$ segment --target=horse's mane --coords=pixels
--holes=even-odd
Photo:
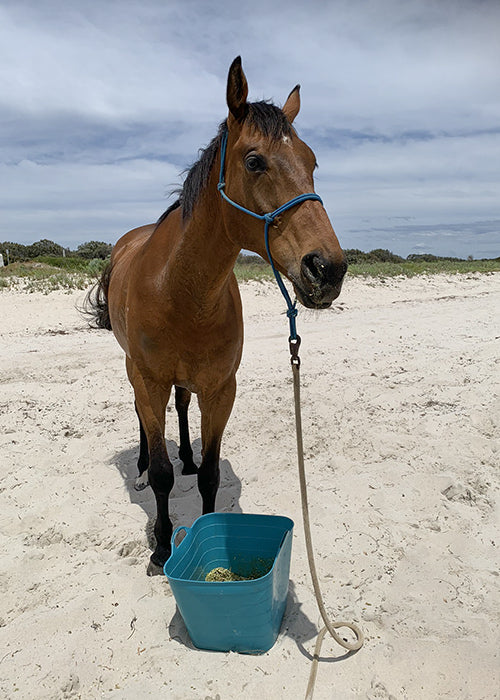
[[[172,192],[179,195],[178,199],[162,214],[157,223],[158,226],[174,209],[181,207],[184,220],[190,218],[200,195],[206,185],[216,157],[220,147],[223,134],[227,131],[227,120],[224,120],[219,126],[217,134],[207,146],[199,151],[199,159],[186,171],[186,176],[182,187]],[[293,128],[281,109],[267,100],[247,104],[248,109],[245,121],[265,136],[277,141],[284,136],[291,136]]]

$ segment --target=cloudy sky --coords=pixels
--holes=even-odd
[[[226,113],[225,89],[228,66],[236,55],[241,55],[253,100],[269,98],[281,105],[294,84],[301,83],[302,109],[296,121],[299,133],[317,153],[316,185],[343,246],[365,250],[382,247],[402,255],[421,252],[479,258],[500,256],[500,3],[496,0],[258,0],[243,3],[229,0],[0,0],[0,240],[30,243],[45,237],[72,248],[87,240],[115,241],[125,230],[155,220],[170,203],[169,192],[181,182],[181,171],[196,159],[198,149],[209,142]]]

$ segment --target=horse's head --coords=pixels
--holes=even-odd
[[[316,165],[314,153],[298,136],[291,124],[300,110],[299,85],[293,89],[282,109],[264,102],[247,103],[248,85],[238,56],[229,69],[227,88],[228,118],[228,138],[225,168],[225,192],[231,199],[252,212],[261,215],[272,212],[285,203],[302,194],[314,192],[313,172]],[[275,267],[291,281],[299,301],[309,308],[327,308],[339,294],[347,267],[344,255],[325,210],[320,201],[306,200],[282,213],[269,228],[269,247]],[[254,251],[267,260],[263,222],[224,202],[224,217],[232,238],[240,247]]]

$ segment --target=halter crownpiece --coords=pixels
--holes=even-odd
[[[221,156],[219,178],[217,188],[223,199],[237,209],[255,218],[265,222],[264,233],[266,250],[271,267],[276,280],[288,307],[287,314],[290,326],[290,340],[295,341],[299,338],[297,334],[295,320],[297,313],[296,302],[292,302],[290,297],[279,272],[276,268],[271,255],[269,243],[269,227],[279,215],[291,208],[307,200],[316,200],[323,204],[321,197],[315,193],[307,193],[299,195],[282,205],[272,212],[263,214],[258,214],[244,207],[228,197],[224,190],[226,184],[224,180],[225,159],[227,146],[228,132],[224,131],[221,141]]]

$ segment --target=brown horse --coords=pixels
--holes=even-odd
[[[183,474],[197,474],[204,513],[213,512],[219,483],[219,459],[221,439],[234,402],[236,386],[235,375],[241,359],[243,332],[241,301],[233,267],[241,248],[251,250],[267,259],[262,222],[234,207],[218,194],[218,174],[221,163],[221,142],[227,143],[225,167],[226,195],[255,214],[270,212],[291,199],[313,190],[314,153],[298,136],[292,124],[300,108],[299,86],[293,89],[282,109],[267,102],[247,103],[248,87],[239,56],[230,67],[227,85],[228,118],[187,175],[178,200],[155,223],[130,231],[119,240],[91,303],[99,326],[111,329],[126,354],[127,373],[135,393],[135,402],[140,424],[140,450],[136,488],[144,488],[150,482],[157,503],[156,544],[147,573],[156,573],[170,555],[171,524],[168,501],[174,478],[165,443],[165,411],[173,386],[180,431],[179,455],[184,464]],[[282,213],[269,227],[269,248],[275,267],[291,281],[298,300],[309,308],[327,308],[339,294],[346,269],[345,258],[322,203],[309,200]],[[199,469],[194,465],[189,433],[187,412],[192,392],[196,393],[201,413],[202,459]]]

